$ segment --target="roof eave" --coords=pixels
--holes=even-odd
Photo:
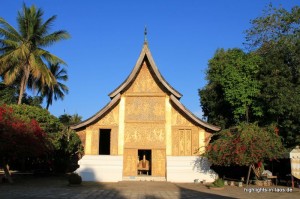
[[[103,116],[110,110],[117,105],[117,104],[120,100],[122,95],[118,94],[103,108],[94,115],[86,120],[72,126],[70,128],[74,130],[85,127],[94,122]]]

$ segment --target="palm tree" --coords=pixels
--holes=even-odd
[[[82,121],[82,116],[81,116],[76,113],[77,114],[72,115],[71,117],[70,124],[73,125],[78,123]]]
[[[51,27],[56,18],[55,14],[44,22],[44,24],[42,19],[43,13],[42,9],[37,9],[35,6],[27,7],[23,4],[22,12],[18,12],[17,20],[18,26],[18,31],[2,18],[0,18],[0,75],[3,75],[4,82],[9,85],[18,82],[20,85],[18,104],[21,104],[24,92],[28,86],[28,79],[32,77],[33,81],[39,79],[43,85],[49,85],[53,84],[54,79],[51,74],[44,61],[47,61],[51,63],[55,63],[66,64],[63,60],[52,54],[43,48],[50,46],[59,41],[70,38],[70,36],[67,31],[61,30],[48,34]]]
[[[68,87],[58,80],[67,81],[68,79],[67,71],[63,68],[60,68],[60,67],[59,63],[52,64],[50,63],[49,62],[48,67],[51,73],[53,80],[50,85],[44,85],[39,81],[41,88],[39,89],[43,98],[46,98],[46,108],[48,111],[49,106],[52,105],[53,99],[54,97],[54,100],[63,99],[66,93],[67,95],[68,91]]]

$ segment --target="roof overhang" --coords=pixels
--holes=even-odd
[[[121,98],[121,95],[119,94],[113,98],[106,106],[94,115],[86,120],[79,123],[70,127],[71,129],[75,130],[81,128],[82,128],[97,121],[102,118],[112,109],[118,104]]]

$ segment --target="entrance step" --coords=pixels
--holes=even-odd
[[[123,177],[123,181],[166,181],[166,178],[164,177],[158,177],[143,175],[145,176],[133,176]]]

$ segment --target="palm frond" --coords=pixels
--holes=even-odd
[[[14,83],[16,79],[23,74],[23,72],[20,66],[18,65],[12,65],[9,69],[4,75],[4,83],[8,85],[10,85]]]
[[[20,35],[16,29],[15,29],[8,23],[4,19],[0,17],[0,36],[4,36],[4,37],[14,41],[21,41],[22,39],[21,35]],[[2,25],[2,29],[1,27]]]
[[[50,28],[56,19],[57,17],[58,16],[54,15],[53,16],[46,20],[41,26],[39,30],[41,35],[44,37],[46,35],[47,35]]]
[[[43,59],[52,64],[56,64],[57,63],[65,65],[67,65],[63,60],[53,54],[52,54],[49,52],[43,49],[39,48],[37,49],[36,50],[36,54],[37,54],[43,58]]]
[[[0,45],[7,47],[7,46],[11,48],[17,48],[19,46],[19,42],[14,41],[9,39],[0,39]]]
[[[43,47],[47,47],[52,45],[57,42],[62,40],[69,39],[71,37],[69,33],[67,31],[63,30],[58,30],[60,31],[56,31],[42,38],[39,44]]]

